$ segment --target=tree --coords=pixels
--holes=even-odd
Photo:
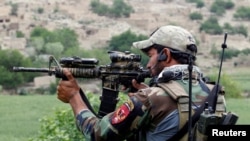
[[[20,31],[16,31],[16,36],[17,38],[21,38],[25,37],[24,33]]]
[[[217,15],[221,16],[225,13],[226,9],[232,9],[234,7],[234,3],[233,2],[229,0],[230,1],[219,0],[217,0],[213,2],[211,6],[210,11],[217,14]]]
[[[50,36],[51,32],[50,34],[50,30],[49,32],[46,28],[40,27],[36,27],[31,31],[30,36],[31,37],[41,37],[45,38],[49,36]]]
[[[145,35],[137,35],[133,33],[129,30],[127,30],[127,31],[117,36],[113,36],[109,43],[108,48],[110,50],[125,51],[129,51],[133,52],[137,54],[141,54],[142,57],[141,58],[142,62],[141,60],[142,65],[144,65],[145,66],[147,62],[148,58],[145,54],[142,54],[140,50],[133,50],[133,49],[131,50],[132,43],[138,41],[143,40],[147,38]]]
[[[246,37],[248,37],[248,31],[247,27],[243,26],[244,25],[240,25],[238,26],[237,26],[234,28],[236,33],[244,35]]]
[[[193,12],[192,14],[191,12],[189,16],[191,20],[202,20],[203,18],[202,14],[201,14],[198,12]]]
[[[242,91],[239,86],[239,83],[236,82],[232,80],[232,78],[227,74],[222,74],[220,82],[221,85],[225,87],[225,91],[226,95],[225,93],[226,98],[241,98]],[[217,73],[214,73],[214,72],[209,75],[210,80],[216,82],[218,78]]]
[[[99,0],[92,0],[91,3],[91,10],[95,13],[96,13],[101,16],[106,16],[109,10],[109,7],[106,5],[99,2]]]
[[[31,81],[32,80],[34,76],[33,74],[21,73],[16,73],[9,71],[11,70],[13,66],[30,66],[31,62],[32,61],[28,59],[30,58],[24,58],[24,56],[20,54],[17,50],[0,50],[0,65],[1,63],[0,70],[0,85],[2,85],[4,89],[8,89],[15,88],[19,85],[25,82]]]
[[[101,16],[113,17],[117,18],[122,17],[128,17],[131,15],[129,14],[133,12],[133,10],[132,6],[127,5],[123,0],[113,0],[113,5],[111,7],[107,5],[102,3],[98,0],[92,0],[90,6],[91,6],[91,10],[95,13],[96,13]]]
[[[54,55],[55,57],[59,57],[61,53],[62,53],[64,49],[63,45],[59,42],[55,42],[53,43],[47,43],[45,46],[45,52],[48,54]]]
[[[40,15],[41,14],[44,12],[44,9],[40,7],[37,9],[37,11]]]
[[[73,48],[77,48],[79,47],[78,36],[75,32],[75,31],[68,28],[58,29],[57,29],[53,31],[49,31],[46,29],[41,27],[37,27],[33,29],[30,35],[31,40],[32,41],[30,42],[35,44],[35,47],[37,47],[40,49],[41,53],[45,53],[45,50],[44,45],[46,45],[48,43],[54,43],[56,42],[61,43],[64,49],[63,52],[67,51],[67,49]],[[41,39],[38,38],[42,38],[44,41],[44,43],[43,44]],[[40,42],[41,44],[38,43]]]
[[[111,12],[114,16],[115,17],[121,17],[126,16],[124,17],[129,17],[131,12],[133,12],[133,8],[125,3],[123,0],[114,0],[113,2],[113,6],[110,11],[111,11],[110,14]]]
[[[126,31],[121,34],[117,36],[113,36],[109,43],[109,47],[107,47],[111,50],[125,51],[129,51],[132,49],[130,49],[132,45],[133,42],[140,40],[146,39],[146,36],[140,35],[137,36],[137,35],[133,33],[129,30]]]
[[[43,38],[41,37],[33,37],[29,40],[31,40],[30,43],[31,46],[34,47],[37,52],[40,53],[44,52],[43,49],[45,42]]]
[[[242,6],[238,8],[237,9],[237,10],[235,14],[234,13],[234,18],[239,19],[241,19],[250,20],[250,7]]]
[[[219,24],[219,23],[216,17],[211,17],[203,23],[201,24],[200,31],[205,31],[206,33],[213,34],[222,34],[223,30]]]
[[[203,5],[205,5],[203,1],[199,0],[201,1],[197,1],[196,6],[197,8],[201,8],[205,6]]]
[[[75,31],[68,28],[64,28],[62,29],[56,29],[53,33],[54,38],[55,36],[54,40],[50,40],[50,42],[61,42],[65,49],[76,47],[78,48],[79,47],[78,36],[75,32]]]

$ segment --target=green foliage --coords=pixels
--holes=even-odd
[[[198,8],[202,8],[204,6],[204,2],[201,0],[185,0],[188,2],[192,3],[196,3],[196,7]]]
[[[235,30],[236,33],[244,35],[246,37],[248,37],[248,28],[242,25],[238,26],[237,27],[236,25]]]
[[[64,49],[63,45],[59,42],[55,42],[51,43],[52,42],[48,43],[45,45],[45,52],[46,54],[50,54],[56,57],[59,57],[63,51]]]
[[[245,54],[246,55],[250,54],[250,48],[246,48],[242,50],[241,49],[241,53]]]
[[[68,29],[70,28],[57,29],[51,32],[44,28],[40,27],[35,27],[31,32],[30,36],[31,40],[30,41],[30,45],[35,47],[38,54],[43,54],[48,52],[51,53],[55,53],[51,50],[49,50],[48,46],[52,46],[50,45],[56,46],[57,50],[54,52],[60,54],[65,52],[69,49],[74,48],[78,49],[79,47],[78,37],[74,30]],[[47,45],[46,47],[44,46]]]
[[[224,59],[232,59],[232,57],[234,57],[239,56],[237,55],[241,52],[239,50],[235,49],[229,49],[225,51],[224,54]],[[219,53],[221,54],[221,50]]]
[[[64,56],[67,57],[77,56],[81,58],[95,58],[99,60],[99,64],[102,65],[110,63],[110,59],[108,53],[107,54],[107,49],[103,48],[94,48],[90,50],[87,50],[75,48],[72,48],[68,49],[65,53],[64,51]]]
[[[76,141],[83,140],[83,135],[77,130],[73,113],[71,109],[66,109],[68,110],[56,110],[54,116],[46,117],[43,118],[39,121],[42,123],[40,128],[39,135],[38,137],[30,139],[29,141],[45,141],[49,140],[60,141]]]
[[[110,10],[110,14],[117,18],[125,16],[123,17],[129,17],[131,12],[133,12],[133,8],[125,3],[123,0],[114,0],[113,3],[113,5]]]
[[[226,31],[228,33],[233,35],[234,34],[241,34],[245,36],[246,38],[248,36],[248,32],[247,27],[246,27],[242,25],[236,26],[234,27],[229,24],[230,23],[225,23],[223,28],[225,32]]]
[[[196,3],[201,0],[185,0],[188,2],[192,3]]]
[[[122,34],[115,36],[113,36],[109,43],[109,45],[108,49],[112,50],[123,51],[130,51],[131,49],[132,44],[133,42],[146,39],[146,36],[140,35],[137,36],[137,35],[133,33],[129,30],[126,30],[128,31],[122,33]]]
[[[41,53],[45,52],[44,51],[43,46],[44,48],[45,43],[44,38],[40,36],[39,37],[35,36],[36,37],[32,37],[30,40],[30,44],[29,42],[30,46],[31,46],[35,48],[36,52]]]
[[[210,9],[211,12],[215,13],[220,16],[221,16],[225,13],[225,9],[217,5],[213,4],[211,8]]]
[[[238,50],[233,48],[230,48],[224,51],[224,60],[230,59],[234,57],[238,57],[240,54],[249,55],[250,53],[250,49],[248,48],[242,50]],[[210,52],[214,57],[216,57],[221,58],[222,52],[221,50],[218,50],[214,47],[213,47]]]
[[[234,82],[230,76],[226,74],[222,74],[220,78],[221,78],[220,83],[224,88],[225,90],[225,94],[226,92],[225,97],[228,98],[241,98],[242,91],[239,85],[235,80]],[[210,77],[211,81],[213,81],[217,82],[218,77],[218,73],[213,73],[209,75],[209,79]]]
[[[142,55],[141,56],[141,64],[145,69],[148,62],[149,57],[144,53],[140,50],[135,48],[132,48],[131,51],[132,52],[136,54]]]
[[[202,20],[203,18],[202,14],[201,14],[198,12],[192,12],[194,13],[190,13],[189,18],[192,20]]]
[[[98,0],[92,0],[90,6],[91,4],[91,10],[95,13],[96,13],[101,16],[113,17],[117,18],[124,17],[129,17],[131,12],[133,12],[133,8],[125,3],[123,0],[113,0],[113,4],[110,8],[109,6],[102,3]]]
[[[147,39],[147,37],[143,35],[137,35],[133,33],[129,30],[126,31],[121,34],[116,36],[113,36],[109,43],[108,48],[108,50],[126,51],[130,51],[135,53],[136,54],[141,54],[141,61],[142,65],[146,66],[146,65],[148,58],[146,55],[139,50],[137,49],[132,49],[131,47],[133,42]]]
[[[0,69],[1,73],[0,74],[0,85],[1,85],[6,89],[16,88],[16,87],[24,82],[32,80],[32,79],[34,76],[35,75],[24,73],[14,73],[9,70],[12,69],[13,66],[28,66],[31,64],[31,60],[28,58],[26,58],[16,50],[0,50],[0,65],[1,63]]]
[[[232,26],[228,23],[224,23],[223,29],[224,28],[227,32],[227,33],[231,34],[235,34],[235,31],[233,26]]]
[[[214,35],[218,34],[222,34],[223,30],[221,26],[220,26],[216,17],[210,17],[210,18],[205,21],[205,22],[201,24],[200,31],[205,31],[207,33],[212,34],[216,34]]]
[[[234,7],[234,3],[230,0],[226,1],[222,0],[217,0],[213,2],[210,9],[211,12],[216,13],[216,15],[221,16],[224,14],[226,9],[232,9]]]
[[[21,38],[25,37],[24,33],[20,31],[16,31],[16,36],[17,38]]]
[[[197,8],[201,8],[204,7],[205,4],[204,3],[202,0],[198,1],[197,0],[196,6]]]
[[[55,109],[59,109],[57,111],[61,109],[69,112],[69,118],[73,119],[72,114],[71,116],[72,111],[68,111],[69,105],[61,102],[57,99],[56,99],[55,95],[31,95],[31,94],[24,96],[9,95],[5,95],[1,93],[0,96],[0,113],[2,113],[0,117],[1,124],[0,129],[0,141],[28,141],[30,137],[34,139],[31,140],[42,141],[38,138],[41,132],[41,122],[38,122],[38,119],[42,117],[46,118],[55,119]],[[232,99],[227,98],[226,100],[227,106],[227,110],[234,112],[239,116],[239,120],[236,124],[250,124],[250,114],[248,111],[250,107],[250,98]],[[83,141],[85,137],[83,137],[77,141]],[[76,126],[72,126],[72,129],[69,130],[75,130]],[[48,140],[46,141],[57,141],[55,140]],[[53,120],[56,121],[58,120]],[[39,131],[39,135],[38,134]]]
[[[246,27],[242,25],[236,26],[234,27],[232,26],[228,23],[224,23],[224,26],[222,27],[220,26],[217,18],[215,17],[210,17],[210,18],[205,21],[205,22],[201,24],[200,31],[205,31],[206,33],[213,34],[223,34],[221,33],[226,32],[230,34],[241,34],[245,36],[246,37],[248,36],[248,32],[247,27]],[[191,20],[193,18],[194,19],[195,19],[197,15],[198,18],[198,15],[194,13],[191,13],[194,15],[192,15],[193,17],[191,18],[191,14],[190,16]]]
[[[28,141],[48,141],[46,140],[74,141],[85,140],[83,135],[78,131],[75,123],[75,119],[73,113],[71,109],[61,110],[63,109],[56,109],[55,113],[56,114],[44,117],[40,120],[41,125],[38,136],[31,139]],[[99,108],[100,104],[100,100],[99,97],[100,95],[87,92],[85,92],[86,96],[90,103],[96,113]],[[120,106],[128,97],[127,95],[123,93],[119,93],[119,101],[116,106]]]
[[[72,141],[77,141],[82,140],[84,141],[84,137],[79,130],[78,131],[75,123],[75,119],[72,110],[70,109],[65,110],[57,109],[54,115],[45,117],[40,120],[41,124],[39,135],[36,137],[29,140],[32,141],[45,141],[49,140]],[[97,111],[99,108],[100,101],[99,99],[99,95],[94,94],[86,92],[85,91],[86,96],[94,110]]]
[[[235,5],[231,0],[226,0],[228,1],[224,2],[224,6],[222,6],[226,9],[233,9]]]
[[[238,8],[237,9],[237,10],[235,14],[234,13],[234,18],[239,19],[241,19],[250,20],[250,7],[242,6]]]
[[[40,14],[44,13],[44,9],[40,7],[40,8],[37,9],[37,12]]]
[[[99,2],[99,0],[92,0],[91,3],[91,10],[95,13],[96,13],[101,16],[103,16],[107,14],[109,10],[109,7],[106,5]]]
[[[30,37],[44,37],[46,40],[49,36],[50,38],[50,31],[49,31],[45,28],[41,27],[37,26],[39,27],[35,27],[32,31],[31,30]]]
[[[68,28],[64,28],[62,29],[57,29],[53,32],[52,36],[55,37],[49,41],[52,42],[61,42],[65,49],[74,48],[74,47],[78,48],[79,47],[78,36],[75,32],[74,30]]]

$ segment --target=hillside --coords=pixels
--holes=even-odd
[[[199,56],[202,56],[199,63],[207,68],[218,64],[218,60],[213,60],[213,57],[208,54],[212,47],[217,47],[219,50],[224,40],[224,35],[210,35],[199,31],[200,24],[214,13],[208,12],[213,1],[209,0],[204,0],[205,6],[202,8],[196,8],[196,3],[187,3],[186,0],[124,0],[125,2],[133,7],[134,11],[129,18],[109,18],[95,14],[90,9],[90,4],[91,0],[11,0],[1,0],[0,3],[0,37],[1,49],[6,49],[11,48],[18,49],[25,53],[26,39],[21,39],[15,38],[15,31],[21,31],[28,37],[31,30],[36,26],[42,26],[52,30],[56,28],[68,27],[75,30],[79,36],[79,40],[82,48],[86,49],[97,48],[105,46],[112,36],[117,35],[129,29],[133,32],[139,34],[149,35],[153,30],[162,25],[173,24],[182,26],[190,31],[195,37],[199,43]],[[243,6],[250,5],[250,0],[232,0],[235,5],[233,9],[229,10],[221,17],[219,17],[219,22],[222,27],[224,23],[230,23],[232,26],[243,25],[250,31],[250,26],[249,21],[238,21],[233,18],[233,14],[239,6]],[[242,35],[229,35],[227,40],[228,48],[235,48],[239,49],[250,48],[250,38]],[[196,11],[203,15],[203,21],[193,21],[189,19],[189,14]],[[9,14],[11,11],[10,3],[14,3],[18,4],[18,9],[17,16],[12,16]],[[102,2],[109,5],[113,4],[111,0],[99,0]],[[44,10],[43,14],[37,12],[39,8]]]

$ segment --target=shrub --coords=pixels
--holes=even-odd
[[[225,94],[226,92],[225,97],[228,98],[241,98],[242,96],[241,94],[243,93],[241,89],[240,88],[238,83],[232,80],[232,78],[230,78],[230,76],[226,74],[222,74],[220,78],[221,78],[220,83],[224,88],[225,90]],[[209,79],[210,77],[211,81],[213,81],[217,82],[218,77],[218,73],[213,73],[209,75]]]
[[[35,137],[30,139],[29,141],[78,141],[85,141],[84,137],[81,133],[77,128],[75,123],[75,119],[73,113],[71,109],[61,110],[63,109],[56,109],[54,115],[47,116],[39,120],[41,124],[38,136]],[[95,94],[86,92],[85,93],[94,110],[97,111],[99,107],[100,102],[99,97],[100,95]],[[127,98],[127,95],[120,93],[119,95],[119,99],[120,99],[116,106],[118,106],[124,102]]]
[[[25,37],[24,33],[21,31],[16,31],[16,36],[17,38],[21,38]]]
[[[240,6],[242,7],[237,8],[237,10],[235,14],[234,15],[233,14],[234,18],[239,19],[243,19],[250,20],[250,7]]]
[[[241,34],[246,37],[248,37],[248,31],[247,27],[246,27],[242,25],[238,26],[235,27],[235,32],[239,34]]]
[[[199,0],[201,1],[197,1],[196,4],[197,9],[198,8],[201,8],[205,6],[203,5],[205,5],[203,1]]]
[[[21,85],[25,82],[29,82],[33,79],[36,74],[28,74],[23,72],[17,73],[15,73],[11,72],[13,66],[25,66],[23,67],[29,66],[31,65],[31,61],[30,58],[28,58],[24,57],[21,53],[16,50],[0,50],[0,71],[1,71],[0,76],[0,85],[2,85],[4,89],[11,89],[16,88],[20,85]]]
[[[37,11],[40,15],[41,14],[44,12],[44,9],[40,7],[40,8],[37,9]]]
[[[222,16],[225,12],[226,9],[232,9],[234,7],[234,3],[231,1],[217,0],[216,1],[215,0],[211,6],[210,11],[217,14],[217,15]]]
[[[63,110],[61,110],[57,109],[54,116],[48,116],[41,119],[40,118],[41,125],[38,137],[36,137],[29,140],[32,141],[45,141],[49,140],[60,141],[77,141],[82,140],[84,141],[83,136],[77,129],[75,123],[75,121],[73,113],[71,109]]]
[[[90,6],[91,6],[91,10],[95,13],[101,16],[113,17],[117,18],[122,17],[129,17],[131,12],[133,12],[133,8],[125,3],[123,0],[113,0],[113,5],[110,7],[102,3],[98,0],[92,0]]]
[[[202,14],[201,14],[197,12],[194,12],[190,14],[189,17],[191,20],[201,20],[203,18]]]
[[[201,24],[200,31],[205,31],[207,33],[212,34],[216,34],[214,35],[218,34],[222,34],[223,30],[221,26],[220,26],[216,17],[211,17],[203,23]]]
[[[234,58],[232,57],[236,57],[242,52],[236,49],[227,49],[224,53],[224,58],[223,56],[224,60]],[[222,52],[221,50],[217,50],[217,49],[213,47],[210,53],[214,56],[220,58],[221,58]]]

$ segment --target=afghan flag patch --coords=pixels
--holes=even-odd
[[[117,124],[125,120],[133,109],[134,109],[134,105],[133,105],[132,101],[128,100],[130,101],[125,102],[124,104],[120,106],[120,108],[115,111],[112,117],[112,124]]]

